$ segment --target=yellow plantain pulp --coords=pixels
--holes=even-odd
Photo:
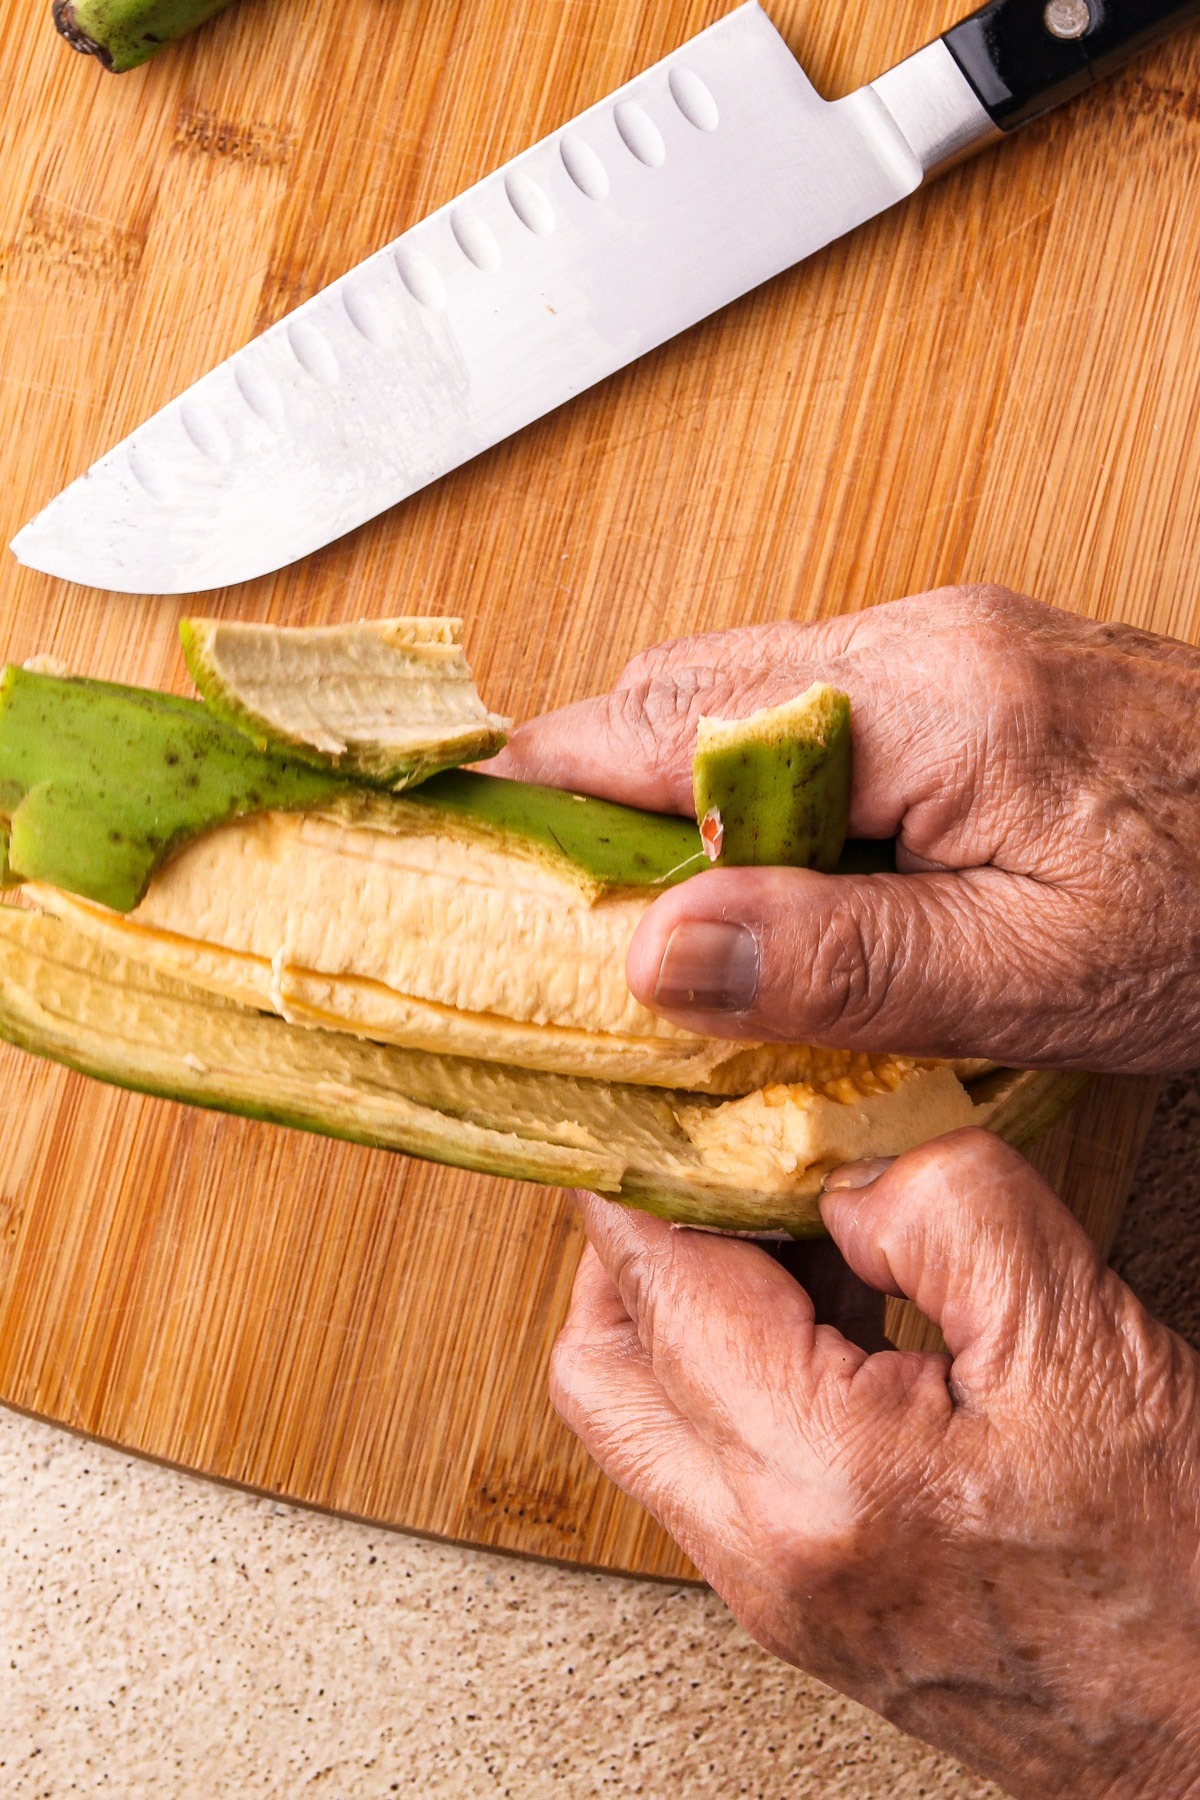
[[[641,1006],[629,992],[624,973],[626,949],[651,897],[632,892],[596,897],[558,870],[493,845],[430,833],[395,833],[320,814],[273,813],[239,820],[191,841],[157,873],[140,905],[127,916],[34,883],[29,890],[38,903],[121,952],[215,993],[302,1024],[355,1033],[379,1042],[566,1074],[723,1094],[744,1094],[771,1082],[798,1083],[843,1102],[891,1088],[894,1071],[913,1067],[908,1060],[782,1044],[750,1044],[689,1034]]]
[[[789,1176],[802,1181],[807,1174],[818,1189],[820,1175],[830,1166],[885,1154],[897,1155],[946,1132],[973,1123],[974,1105],[950,1067],[925,1065],[891,1057],[875,1078],[874,1091],[865,1091],[846,1077],[839,1095],[798,1084],[773,1084],[710,1109],[678,1105],[675,1115],[709,1169],[773,1187]]]
[[[970,1121],[978,1111],[947,1069],[896,1064],[887,1095],[881,1090],[854,1107],[800,1087],[775,1088],[735,1101],[505,1068],[501,1065],[388,1048],[340,1032],[304,1030],[213,996],[98,942],[71,923],[0,905],[0,1034],[20,1047],[125,1086],[499,1174],[563,1185],[586,1186],[690,1224],[806,1235],[821,1228],[815,1201],[825,1167],[847,1156],[898,1152],[927,1135]],[[883,1115],[884,1098],[910,1100]]]

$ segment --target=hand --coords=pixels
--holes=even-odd
[[[994,1778],[1023,1800],[1179,1800],[1200,1795],[1200,1357],[1151,1317],[1100,1258],[1074,1219],[1021,1158],[988,1134],[969,1130],[930,1144],[888,1165],[842,1169],[821,1204],[826,1225],[854,1271],[875,1289],[909,1296],[942,1327],[951,1355],[865,1353],[815,1316],[807,1293],[757,1245],[686,1232],[594,1196],[578,1196],[590,1239],[551,1369],[554,1404],[604,1469],[662,1521],[752,1634],[767,1647]]]
[[[850,693],[855,727],[851,835],[899,838],[899,875],[850,878],[774,869],[710,870],[666,894],[649,910],[631,945],[626,972],[635,996],[684,1026],[708,1035],[812,1041],[845,1048],[1125,1071],[1180,1070],[1200,1063],[1200,651],[1129,627],[1093,623],[996,589],[948,590],[820,623],[748,628],[680,641],[634,659],[612,693],[521,727],[493,769],[653,808],[691,812],[691,764],[700,713],[738,716],[793,695],[819,677]]]

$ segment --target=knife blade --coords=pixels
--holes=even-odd
[[[926,178],[1108,72],[1115,62],[1200,10],[1200,1],[992,0],[990,5],[866,86],[834,102],[821,97],[756,1],[751,0],[349,271],[211,371],[102,457],[19,532],[11,547],[21,563],[68,580],[128,593],[185,593],[229,585],[285,566],[383,511],[732,300],[911,194]]]

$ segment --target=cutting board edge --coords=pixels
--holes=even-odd
[[[441,1533],[431,1529],[394,1522],[383,1517],[325,1505],[317,1501],[296,1496],[285,1489],[264,1487],[181,1462],[130,1443],[90,1432],[67,1421],[0,1395],[0,1410],[58,1429],[78,1440],[200,1482],[309,1513],[430,1543],[523,1561],[532,1561],[559,1569],[666,1586],[708,1587],[708,1583],[698,1572],[671,1574],[557,1556],[516,1546]]]

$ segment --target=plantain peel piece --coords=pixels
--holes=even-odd
[[[0,676],[0,823],[8,834],[7,861],[11,878],[38,878],[123,911],[137,904],[154,871],[181,842],[213,823],[269,807],[308,807],[335,796],[340,784],[330,773],[257,752],[242,735],[213,719],[201,703],[164,694],[9,665]]]
[[[182,621],[180,633],[189,672],[211,711],[267,749],[398,791],[447,768],[492,757],[504,746],[510,721],[487,712],[476,689],[462,645],[462,621],[454,618],[400,618],[318,628],[287,628],[195,618]]]
[[[849,807],[851,764],[850,705],[847,695],[818,682],[793,700],[734,721],[701,716],[693,768],[693,796],[702,839],[709,860],[723,866],[780,865],[834,871],[845,843]]]
[[[891,1094],[912,1092],[909,1106],[884,1110],[885,1084],[855,1107],[807,1090],[772,1089],[748,1103],[530,1072],[461,1058],[406,1052],[329,1031],[310,1031],[226,1002],[96,943],[63,920],[0,906],[0,1034],[16,1046],[125,1087],[503,1176],[591,1188],[682,1223],[803,1236],[821,1231],[815,1196],[831,1159],[901,1151],[926,1136],[972,1121],[978,1111],[947,1069],[910,1064],[895,1071]]]
[[[181,37],[230,4],[232,0],[53,0],[52,13],[56,28],[75,51],[96,57],[103,67],[111,72],[124,73],[148,61],[162,46]]]
[[[448,770],[401,800],[336,772],[257,748],[248,736],[213,715],[203,703],[158,692],[10,666],[0,676],[0,829],[8,832],[11,876],[48,883],[122,912],[137,906],[155,872],[190,841],[233,819],[275,810],[324,812],[349,821],[367,821],[378,834],[441,836],[506,847],[515,855],[553,867],[593,895],[617,887],[666,887],[704,865],[699,839],[691,822],[488,776]]]

